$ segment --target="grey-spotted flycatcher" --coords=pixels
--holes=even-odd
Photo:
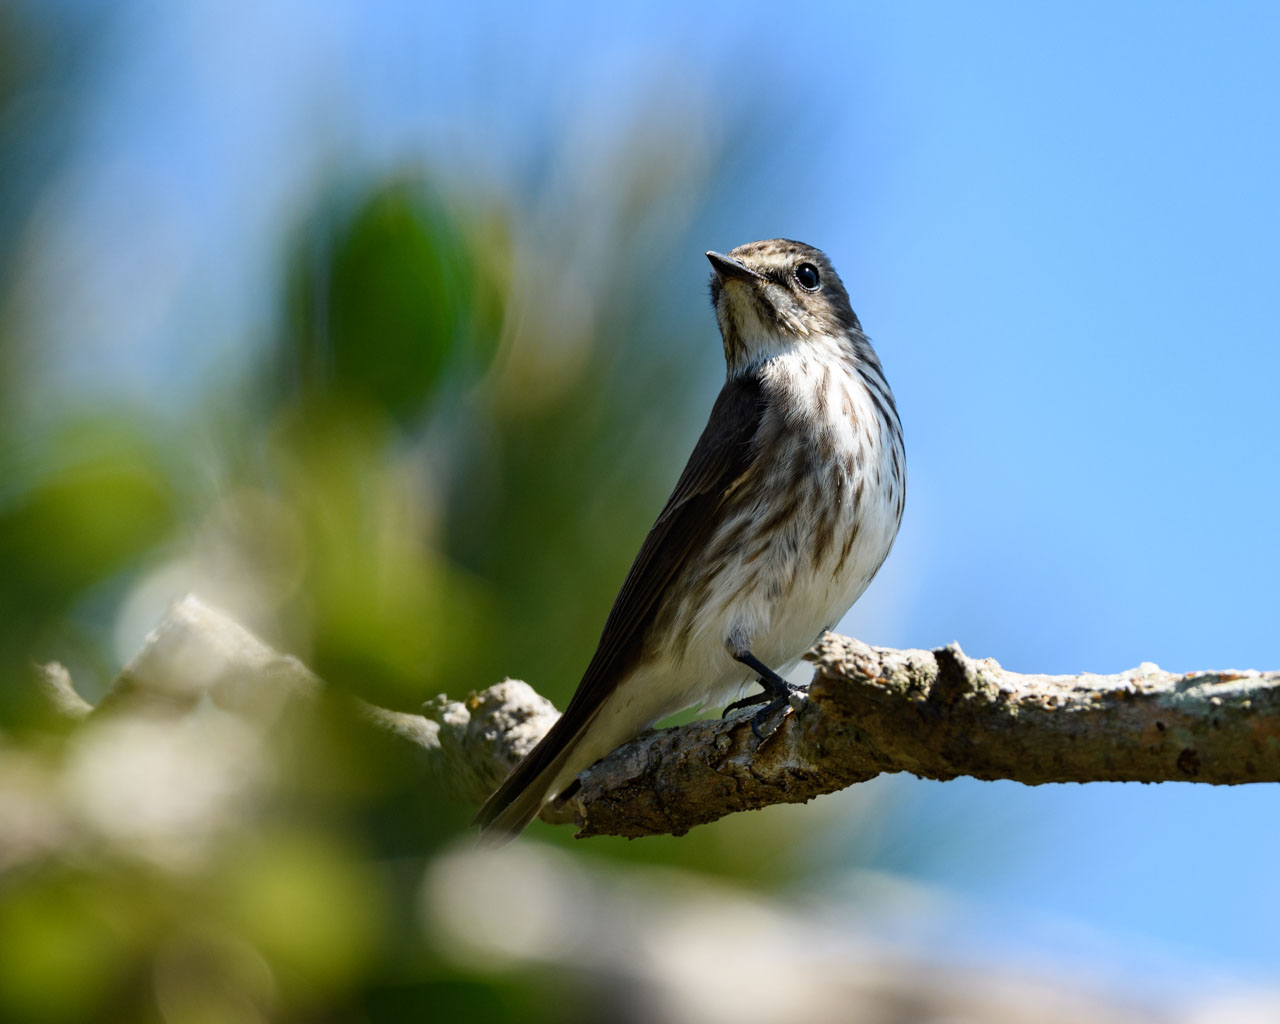
[[[886,559],[899,528],[905,497],[905,457],[900,419],[879,361],[827,256],[813,247],[783,238],[740,245],[726,255],[711,251],[711,296],[723,341],[728,376],[690,459],[636,557],[607,618],[597,649],[562,717],[487,800],[474,820],[493,839],[518,835],[549,800],[571,793],[577,773],[664,717],[695,705],[720,706],[757,680],[763,692],[732,703],[725,711],[764,703],[752,720],[753,732],[785,706],[794,687],[783,678],[809,647],[853,605]]]

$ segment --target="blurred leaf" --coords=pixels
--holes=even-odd
[[[0,501],[0,564],[6,568],[0,583],[0,598],[7,607],[30,612],[33,606],[61,606],[80,592],[114,573],[163,540],[176,518],[176,498],[155,445],[132,428],[129,420],[117,415],[82,421],[40,440],[18,465],[12,462],[5,478],[7,499]]]
[[[494,350],[500,317],[505,246],[491,224],[483,239],[470,237],[464,228],[425,188],[399,181],[368,194],[351,215],[335,211],[313,217],[294,261],[291,334],[293,357],[305,394],[345,395],[383,409],[402,422],[410,422],[422,415],[449,367],[465,355],[472,366],[483,366]]]

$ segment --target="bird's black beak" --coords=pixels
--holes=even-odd
[[[722,282],[733,279],[742,280],[763,279],[763,275],[749,268],[739,261],[720,253],[713,251],[707,251],[706,255],[714,270]]]

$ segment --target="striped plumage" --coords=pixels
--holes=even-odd
[[[515,835],[584,768],[666,715],[697,705],[722,706],[758,677],[743,658],[783,674],[859,597],[886,557],[898,530],[905,494],[905,460],[900,422],[890,388],[838,277],[822,252],[800,243],[779,239],[741,245],[726,257],[712,253],[712,298],[724,343],[728,377],[684,473],[641,548],[608,618],[595,655],[560,721],[482,807],[475,821],[489,834]]]

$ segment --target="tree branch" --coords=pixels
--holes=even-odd
[[[748,719],[700,722],[639,737],[583,773],[581,790],[573,802],[580,836],[679,833],[732,812],[787,802],[801,802],[887,772],[903,771],[944,781],[962,775],[1027,783],[1110,781],[1240,783],[1280,780],[1280,673],[1220,672],[1175,675],[1148,663],[1116,675],[1045,676],[1007,672],[992,659],[970,659],[954,644],[932,651],[877,648],[829,633],[808,656],[817,666],[809,694],[764,743],[753,739]]]
[[[955,644],[932,651],[878,648],[828,633],[807,657],[816,665],[813,683],[763,742],[752,736],[750,714],[647,732],[580,774],[581,788],[564,806],[547,808],[544,820],[577,823],[580,836],[678,834],[736,811],[810,799],[890,771],[937,779],[969,776],[1026,783],[1110,781],[1193,781],[1220,784],[1280,781],[1280,672],[1166,673],[1149,663],[1116,675],[1043,676],[1007,672],[991,659],[970,659]],[[174,606],[95,711],[166,708],[181,712],[206,695],[223,708],[247,717],[269,720],[316,692],[321,684],[298,660],[280,655],[224,614],[188,597]],[[463,800],[479,803],[556,720],[555,708],[523,682],[507,680],[458,702],[437,696],[420,716],[355,702],[354,712],[372,727],[418,755],[430,777]],[[70,719],[89,713],[61,668],[48,667],[40,679],[47,701]]]

